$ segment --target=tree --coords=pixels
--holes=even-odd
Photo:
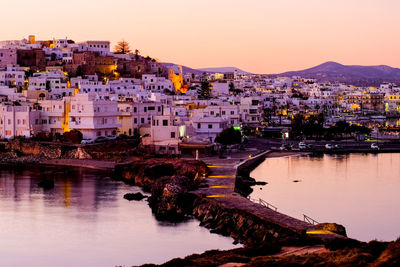
[[[139,59],[139,57],[140,51],[137,49],[136,48],[134,54],[135,52],[135,60],[138,61]]]
[[[81,65],[80,64],[77,68],[76,72],[76,76],[79,77],[79,76],[82,77],[84,76],[84,73]]]
[[[198,91],[198,98],[201,99],[208,99],[210,96],[211,89],[212,87],[210,83],[206,80],[203,80],[201,83],[201,85]]]
[[[80,144],[83,138],[83,136],[81,132],[77,130],[72,130],[68,132],[65,132],[63,135],[63,141],[65,142],[77,144]]]
[[[126,54],[131,53],[131,51],[129,43],[124,40],[123,40],[119,42],[118,42],[116,46],[115,47],[115,52],[119,54]]]
[[[233,82],[230,82],[229,85],[229,90],[230,92],[234,92],[235,90],[235,86]]]
[[[242,140],[242,136],[240,131],[239,130],[235,130],[232,126],[231,128],[224,129],[216,138],[215,141],[223,145],[239,144]]]

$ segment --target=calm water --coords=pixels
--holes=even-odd
[[[320,222],[334,222],[345,225],[348,236],[366,241],[374,239],[383,240],[393,240],[400,236],[400,154],[351,154],[349,155],[326,155],[322,157],[296,157],[274,158],[268,159],[252,172],[251,176],[259,180],[269,182],[266,186],[261,187],[257,186],[251,196],[255,198],[261,198],[278,207],[278,211],[285,213],[294,217],[302,219],[303,213]],[[301,180],[295,184],[294,180]]]
[[[142,264],[148,262],[159,264],[175,257],[181,257],[194,253],[199,253],[209,249],[229,249],[234,247],[232,239],[210,234],[207,229],[199,227],[198,222],[194,220],[178,224],[161,223],[155,220],[146,201],[136,202],[129,202],[122,197],[127,192],[139,192],[138,188],[129,186],[112,180],[103,173],[82,169],[63,171],[57,168],[56,175],[50,168],[42,169],[35,167],[18,170],[5,166],[0,166],[0,266],[109,266]],[[44,176],[55,177],[55,188],[46,192],[37,187],[37,182]]]

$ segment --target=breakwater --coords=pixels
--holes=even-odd
[[[307,235],[307,231],[316,227],[306,222],[293,218],[252,202],[234,191],[235,186],[223,185],[214,183],[235,183],[236,175],[225,175],[232,171],[236,171],[236,164],[232,165],[232,169],[209,165],[201,161],[176,159],[158,159],[151,158],[124,164],[116,165],[115,177],[133,185],[139,186],[151,193],[149,204],[158,219],[172,221],[181,220],[187,217],[194,217],[199,220],[201,225],[209,228],[212,232],[233,237],[238,242],[242,243],[246,246],[252,246],[277,241],[290,243],[315,242],[319,238]],[[262,162],[268,151],[241,164],[243,171]],[[329,237],[339,237],[335,232],[334,227]],[[341,230],[336,232],[342,234],[346,232]],[[320,238],[318,242],[324,242]]]

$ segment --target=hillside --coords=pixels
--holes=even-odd
[[[320,81],[341,82],[357,85],[378,85],[383,82],[400,82],[400,69],[384,65],[372,66],[344,65],[334,62],[327,62],[320,65],[308,69],[297,71],[292,71],[279,74],[276,76],[300,76],[306,78],[314,78]]]
[[[233,72],[236,70],[241,74],[252,74],[252,73],[245,71],[235,67],[215,67],[213,68],[199,68],[198,70],[206,72],[216,72],[220,73]]]

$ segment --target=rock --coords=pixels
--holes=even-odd
[[[268,183],[267,182],[259,181],[255,183],[257,184],[255,185],[267,185]]]
[[[86,150],[81,147],[78,147],[74,156],[74,158],[81,159],[92,159],[92,157]]]
[[[235,191],[245,197],[246,197],[252,193],[253,191],[252,186],[256,185],[256,182],[254,178],[243,176],[237,176],[235,180]]]
[[[320,230],[329,231],[342,236],[347,237],[347,235],[345,227],[341,225],[334,223],[321,223],[319,224],[318,224],[313,227],[312,226],[312,230]]]
[[[174,176],[170,177],[163,177],[157,181],[157,183],[153,184],[151,192],[153,192],[149,198],[149,204],[158,219],[170,221],[177,221],[184,220],[187,216],[192,214],[193,207],[193,203],[196,197],[194,194],[189,193],[190,190],[194,188],[193,179],[186,176]]]
[[[124,198],[130,201],[135,200],[135,201],[139,201],[145,198],[147,198],[147,196],[143,195],[143,194],[139,192],[137,193],[128,193],[124,195]]]
[[[294,184],[295,183],[301,182],[301,180],[293,180]]]
[[[39,181],[38,186],[46,190],[53,189],[54,187],[54,181],[52,180],[44,180],[40,182]]]

